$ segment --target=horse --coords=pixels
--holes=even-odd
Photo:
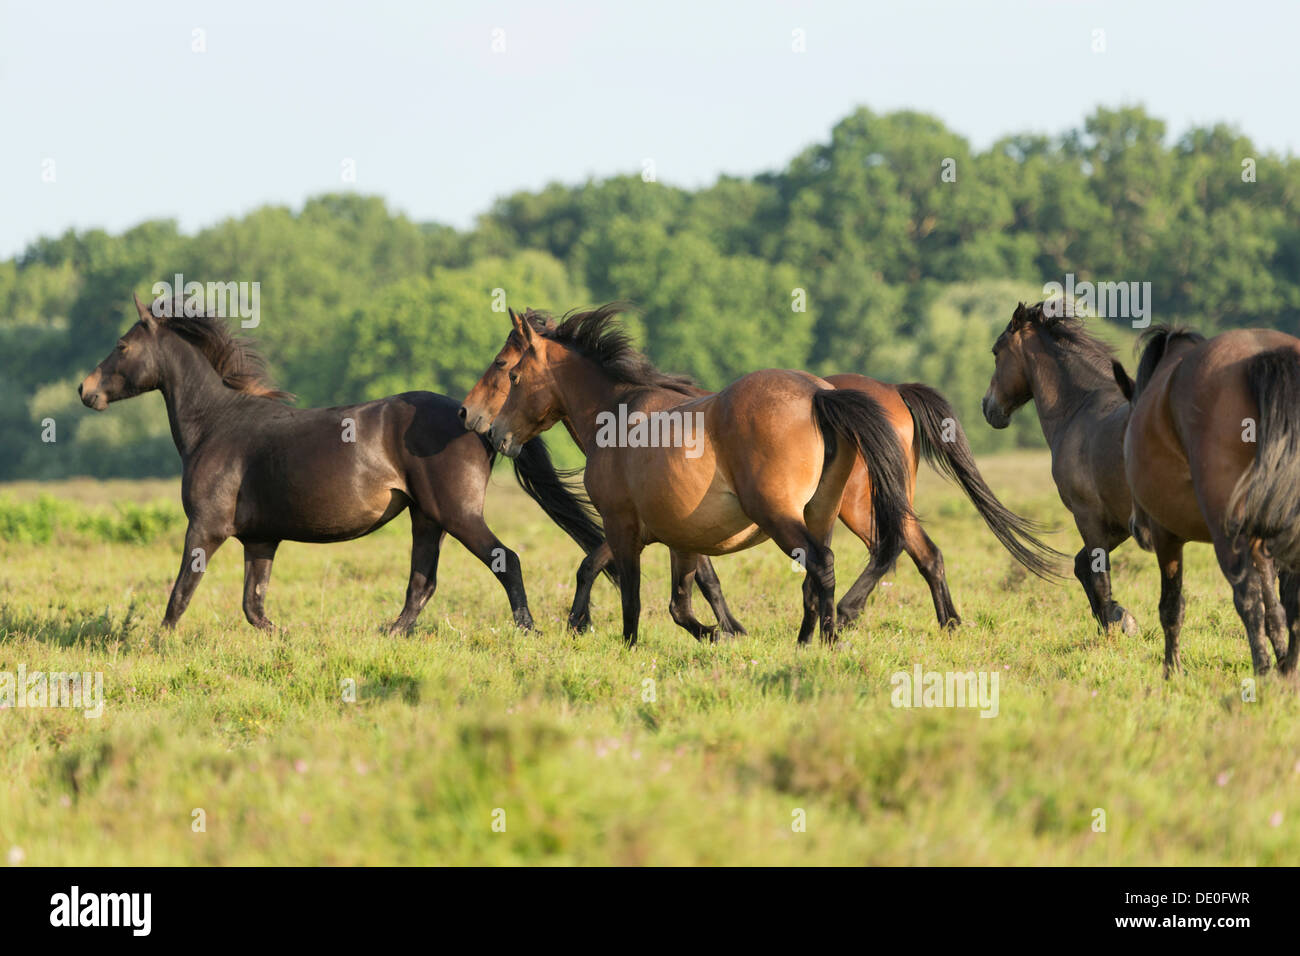
[[[995,430],[1008,427],[1013,412],[1033,400],[1042,430],[1051,452],[1052,475],[1062,501],[1072,515],[1084,545],[1075,555],[1074,572],[1088,600],[1093,615],[1102,633],[1117,627],[1130,636],[1140,632],[1135,617],[1111,597],[1110,553],[1130,536],[1131,494],[1124,478],[1123,435],[1130,408],[1113,375],[1114,353],[1110,347],[1091,335],[1063,301],[1028,306],[1019,302],[1008,325],[993,344],[994,370],[981,406],[985,418]]]
[[[950,404],[935,390],[919,383],[893,385],[860,375],[840,374],[824,378],[836,388],[864,391],[883,406],[900,441],[909,470],[908,499],[912,505],[920,457],[960,484],[990,528],[1017,560],[1044,578],[1052,573],[1046,555],[1056,554],[1032,536],[1037,527],[1004,507],[984,481],[976,465],[967,438]],[[510,385],[508,373],[520,360],[525,345],[513,328],[502,348],[462,403],[460,415],[467,428],[484,434],[506,400]],[[959,627],[961,620],[948,588],[941,552],[914,514],[904,519],[904,547],[929,587],[940,629]],[[697,637],[745,632],[728,609],[715,571],[708,557],[702,555],[694,577],[718,621],[716,628],[702,628],[690,612],[690,594],[674,595],[670,609],[676,621]],[[853,466],[838,517],[868,547],[872,536],[870,478],[866,464],[859,458]],[[585,630],[590,621],[589,598],[596,576],[612,564],[612,551],[607,544],[591,551],[580,567],[569,624],[574,630]],[[845,628],[857,618],[885,569],[870,563],[837,606],[837,626]],[[530,309],[519,315],[510,310],[512,321],[527,321],[541,336],[553,335],[557,324],[549,314]],[[698,398],[711,393],[701,387],[678,381],[683,394]],[[592,311],[592,316],[618,312],[622,304],[612,303]],[[584,321],[584,313],[569,313],[576,322]]]
[[[1156,326],[1144,334],[1136,382],[1116,366],[1115,380],[1133,404],[1124,441],[1125,474],[1133,492],[1135,537],[1156,554],[1161,576],[1159,612],[1165,639],[1164,677],[1182,670],[1179,645],[1184,606],[1182,589],[1183,549],[1186,542],[1212,542],[1221,571],[1232,587],[1234,604],[1244,626],[1255,673],[1271,669],[1266,636],[1282,673],[1294,673],[1300,646],[1296,628],[1300,627],[1300,339],[1272,330],[1231,330],[1209,339],[1186,329]],[[1281,590],[1281,601],[1274,589],[1275,571]]]
[[[589,313],[558,325],[553,335],[545,337],[515,314],[511,319],[525,346],[524,355],[509,373],[510,392],[488,431],[492,447],[511,457],[524,443],[564,419],[587,457],[583,484],[601,517],[618,574],[623,608],[623,637],[628,646],[636,644],[640,609],[640,555],[646,545],[660,541],[671,550],[674,594],[687,587],[699,555],[733,553],[772,539],[803,573],[803,615],[797,641],[807,644],[815,625],[828,645],[836,640],[835,577],[830,535],[856,454],[872,468],[873,558],[890,566],[901,551],[907,505],[907,470],[901,447],[882,407],[867,395],[832,389],[826,381],[800,371],[766,370],[748,374],[715,395],[691,397],[636,349],[612,313]]]
[[[147,308],[135,297],[138,319],[77,389],[83,403],[94,411],[154,389],[162,392],[173,438],[182,462],[182,502],[188,521],[182,558],[162,624],[170,630],[182,616],[214,552],[231,536],[244,544],[243,612],[250,625],[267,631],[274,627],[263,607],[275,553],[280,541],[337,542],[372,533],[409,507],[412,533],[411,569],[404,607],[388,630],[409,632],[434,590],[441,544],[448,532],[491,569],[505,590],[516,626],[533,628],[518,556],[500,542],[483,520],[483,501],[495,454],[483,439],[462,429],[454,398],[417,390],[360,404],[301,410],[285,403],[293,397],[269,383],[261,356],[217,318],[169,308],[160,300]],[[544,446],[532,444],[516,461],[531,483],[530,495],[549,504],[548,512],[588,550],[604,538],[601,530],[578,506],[551,465]]]

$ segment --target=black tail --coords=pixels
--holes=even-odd
[[[580,487],[580,470],[560,472],[555,468],[546,445],[539,436],[523,444],[520,454],[513,459],[516,479],[525,492],[542,507],[546,514],[588,554],[604,543],[605,536],[594,507]],[[604,571],[611,581],[618,583],[617,573],[611,563]]]
[[[1035,574],[1048,580],[1062,577],[1053,565],[1066,556],[1043,543],[1036,535],[1045,530],[1042,526],[1013,512],[1001,503],[983,479],[976,464],[965,433],[951,404],[935,389],[919,383],[897,385],[899,393],[911,411],[915,427],[915,441],[921,454],[927,462],[961,487],[995,536],[1019,563]]]
[[[1300,571],[1300,357],[1289,348],[1257,354],[1246,365],[1247,383],[1259,409],[1255,460],[1239,480],[1229,501],[1228,534],[1263,540],[1277,565],[1283,570]]]
[[[913,516],[909,501],[909,473],[902,447],[883,407],[868,395],[859,391],[826,389],[814,393],[813,406],[817,421],[824,434],[829,432],[855,445],[867,468],[871,481],[872,508],[874,529],[870,564],[885,573],[892,567],[903,548],[904,523]]]

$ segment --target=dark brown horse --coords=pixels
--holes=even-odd
[[[318,409],[295,409],[280,401],[288,396],[267,383],[259,357],[220,321],[209,317],[163,316],[136,301],[139,319],[78,389],[84,405],[102,412],[110,403],[156,389],[163,394],[175,443],[182,460],[182,501],[188,523],[181,565],[162,624],[173,627],[185,610],[209,560],[226,538],[235,537],[245,546],[243,610],[251,625],[271,629],[263,603],[276,549],[282,540],[332,543],[372,533],[409,506],[412,525],[411,569],[405,604],[391,629],[408,630],[435,589],[439,553],[445,534],[450,532],[494,572],[507,594],[515,621],[520,627],[532,627],[518,556],[492,534],[481,512],[494,455],[482,439],[462,429],[454,399],[428,392],[410,392],[357,405]],[[553,500],[553,516],[587,548],[602,540],[601,530],[568,501],[543,449],[536,445],[521,456],[535,496]]]
[[[808,373],[777,370],[751,373],[715,395],[692,398],[635,350],[612,314],[588,313],[561,323],[549,337],[514,316],[515,328],[527,348],[510,374],[511,390],[489,432],[494,446],[507,455],[517,454],[520,445],[563,419],[588,458],[583,481],[602,518],[619,577],[625,641],[635,644],[640,610],[640,551],[658,541],[673,551],[673,593],[688,589],[700,555],[732,553],[771,539],[804,570],[803,618],[797,639],[804,644],[817,624],[825,642],[835,640],[834,565],[828,540],[851,469],[859,453],[871,467],[874,526],[873,559],[891,565],[901,550],[903,524],[907,514],[907,470],[902,450],[881,406],[864,394],[836,390]]]
[[[1028,308],[1021,302],[992,348],[996,366],[982,404],[985,419],[993,428],[1006,428],[1015,410],[1033,400],[1052,458],[1052,474],[1062,501],[1072,514],[1084,546],[1075,556],[1074,568],[1100,629],[1120,626],[1126,634],[1138,634],[1138,624],[1131,614],[1111,598],[1110,553],[1128,538],[1131,498],[1123,472],[1123,434],[1130,408],[1113,375],[1114,351],[1086,331],[1082,323],[1057,301],[1050,310],[1042,302]]]
[[[1244,625],[1255,672],[1264,673],[1271,667],[1266,636],[1282,672],[1294,671],[1300,650],[1297,629],[1300,624],[1300,339],[1271,330],[1234,330],[1209,339],[1185,330],[1157,326],[1144,335],[1145,347],[1134,384],[1117,365],[1115,379],[1133,401],[1125,441],[1126,474],[1133,493],[1135,537],[1156,553],[1161,575],[1160,616],[1165,638],[1165,676],[1181,669],[1179,642],[1184,603],[1182,591],[1183,548],[1186,541],[1212,542],[1221,571],[1232,586],[1235,607]],[[1281,584],[1281,601],[1274,589],[1275,572]]]
[[[1033,538],[1034,526],[1002,505],[980,475],[963,430],[950,404],[935,390],[918,383],[891,385],[858,374],[828,375],[825,380],[836,388],[863,391],[883,406],[903,448],[909,471],[908,502],[913,502],[917,469],[921,456],[962,486],[988,525],[1017,560],[1039,575],[1050,575],[1049,554],[1056,554]],[[468,395],[460,411],[466,427],[484,434],[504,403],[510,387],[509,373],[523,355],[524,345],[518,333],[512,330],[499,353]],[[940,627],[960,625],[960,618],[948,589],[942,555],[914,514],[904,521],[904,548],[929,586]],[[839,514],[840,520],[869,547],[873,532],[869,472],[859,457],[850,476]],[[592,551],[580,567],[569,624],[580,631],[589,625],[589,598],[596,576],[613,561],[607,545]],[[702,555],[694,578],[713,610],[720,631],[725,634],[745,632],[727,606],[710,560]],[[856,619],[886,568],[875,562],[869,564],[837,606],[837,623],[842,629]],[[690,610],[690,590],[683,594],[674,593],[670,609],[676,621],[696,636],[713,636],[715,630],[698,624]],[[539,335],[552,336],[557,326],[551,316],[531,309],[512,320],[528,322]],[[588,313],[572,313],[569,318],[576,322],[618,312],[619,304],[611,304]],[[682,393],[698,398],[712,393],[674,378]]]

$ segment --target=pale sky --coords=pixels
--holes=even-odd
[[[652,158],[660,181],[696,188],[724,173],[743,175],[779,168],[860,104],[879,112],[911,107],[936,115],[979,148],[1012,131],[1057,133],[1079,124],[1098,105],[1141,104],[1168,123],[1172,140],[1192,124],[1231,122],[1267,151],[1300,152],[1300,2],[1238,3],[1036,0],[1017,2],[589,2],[244,2],[0,2],[0,257],[13,256],[38,236],[99,226],[115,233],[149,218],[174,217],[188,233],[271,202],[298,206],[310,195],[347,188],[382,196],[413,219],[467,226],[498,197],[523,189],[639,171]],[[355,160],[356,184],[341,181],[343,160]],[[803,30],[807,52],[792,52],[794,30]],[[1092,52],[1097,29],[1104,31],[1105,52]],[[199,29],[207,52],[192,51]]]

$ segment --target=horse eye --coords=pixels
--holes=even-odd
[[[519,373],[515,372],[512,372],[509,377],[512,384],[517,384],[520,379]]]
[[[504,359],[498,359],[494,364],[496,368],[502,369],[506,367],[506,363]]]

